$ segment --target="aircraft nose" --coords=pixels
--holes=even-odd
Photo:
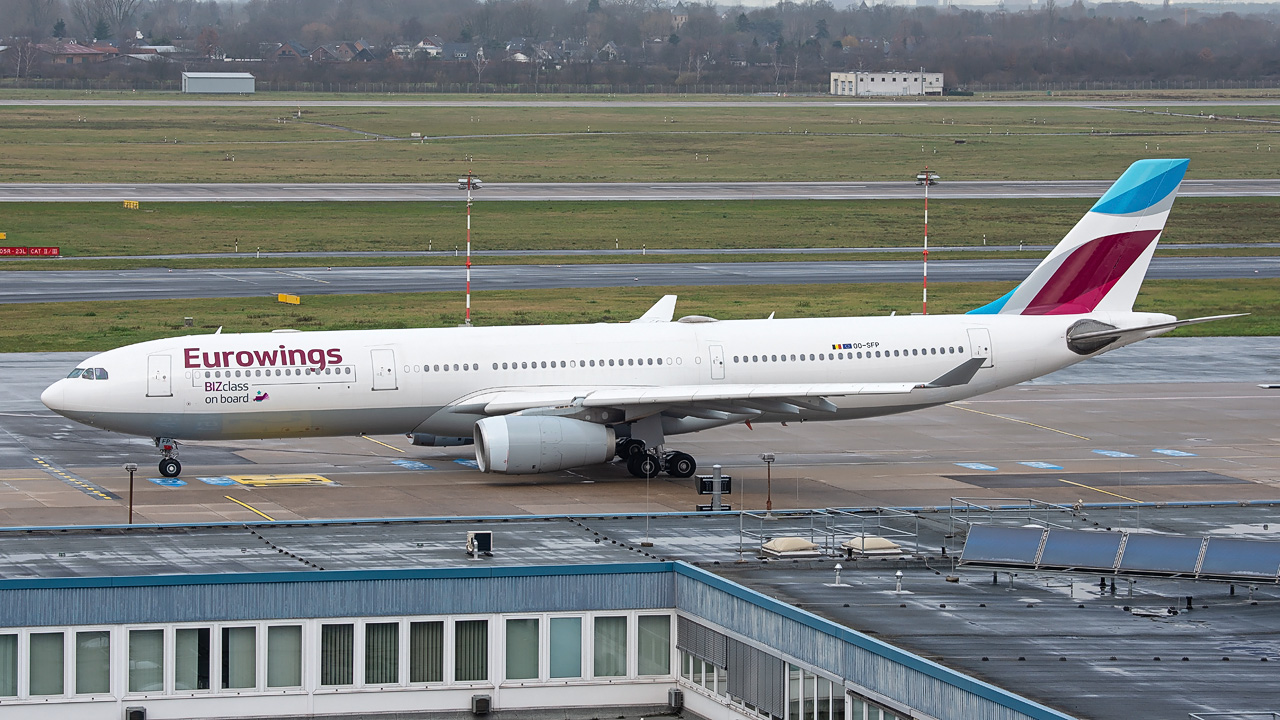
[[[41,402],[50,409],[56,412],[61,412],[65,407],[64,401],[65,389],[65,383],[59,380],[47,388],[40,396]]]

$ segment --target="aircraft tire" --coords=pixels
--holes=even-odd
[[[633,457],[644,453],[646,448],[644,441],[634,438],[626,438],[619,441],[616,446],[617,450],[617,455],[624,460],[629,460]]]
[[[160,461],[158,468],[161,475],[167,478],[173,478],[178,476],[181,472],[181,465],[178,460],[171,458],[165,458]]]
[[[640,478],[652,478],[657,476],[662,470],[662,463],[654,454],[641,452],[643,453],[633,455],[627,459],[627,467],[629,472],[634,476]]]
[[[681,452],[673,452],[666,461],[666,471],[669,476],[677,478],[687,478],[693,476],[697,468],[696,460],[691,455]]]

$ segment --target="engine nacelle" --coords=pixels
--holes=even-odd
[[[550,416],[514,416],[487,417],[475,423],[474,434],[477,462],[482,473],[533,474],[608,462],[615,453],[615,435],[613,429],[606,426],[569,418]]]
[[[416,446],[439,447],[447,447],[469,445],[475,441],[470,437],[453,437],[441,436],[425,433],[409,433],[408,437],[412,439],[412,444]]]

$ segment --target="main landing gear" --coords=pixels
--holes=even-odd
[[[635,477],[644,478],[653,478],[663,472],[674,478],[687,478],[693,476],[697,467],[695,459],[688,453],[647,448],[643,441],[635,438],[624,438],[617,443],[617,455],[626,462],[628,471]]]
[[[177,477],[181,472],[181,464],[177,459],[176,441],[170,438],[156,438],[155,443],[162,455],[161,459],[158,466],[159,473],[164,477],[171,478]]]

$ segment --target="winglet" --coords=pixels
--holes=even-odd
[[[938,388],[958,386],[968,384],[987,360],[983,357],[975,357],[967,360],[955,368],[945,373],[931,382],[918,386],[922,388]]]
[[[631,321],[633,323],[648,323],[671,322],[673,318],[678,295],[665,295],[640,317]]]

